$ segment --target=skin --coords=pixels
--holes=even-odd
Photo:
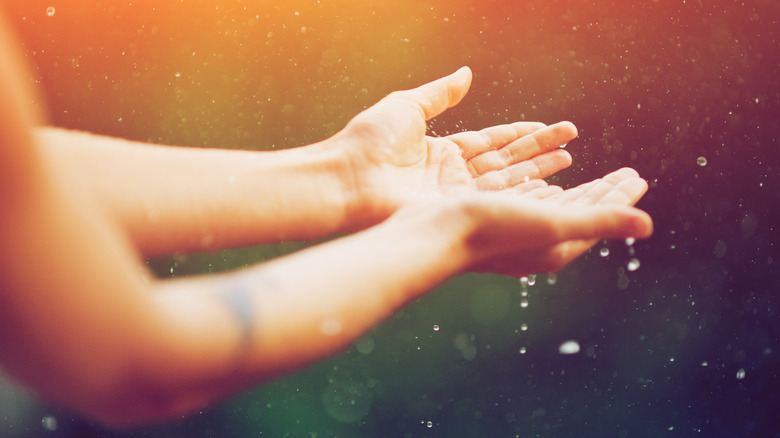
[[[648,188],[632,169],[623,169],[570,190],[549,186],[541,179],[569,165],[572,157],[558,147],[576,138],[576,128],[568,121],[552,125],[521,122],[438,138],[425,136],[425,121],[458,103],[468,90],[472,76],[468,68],[412,90],[394,92],[350,121],[340,133],[319,143],[285,151],[263,153],[150,145],[46,127],[28,105],[35,91],[26,88],[26,71],[8,35],[0,34],[0,192],[3,202],[0,219],[0,363],[5,372],[47,398],[109,425],[118,426],[168,419],[196,410],[242,389],[294,371],[348,347],[365,332],[451,276],[472,270],[518,275],[559,269],[603,238],[649,237],[653,224],[647,214],[632,207]],[[153,278],[142,263],[145,256],[323,236],[345,232],[349,235],[275,260],[233,272],[164,281]]]

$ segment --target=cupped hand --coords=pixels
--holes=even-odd
[[[577,136],[576,128],[568,121],[548,126],[534,122],[521,122],[491,127],[480,131],[463,132],[443,137],[426,136],[426,121],[460,102],[468,90],[472,77],[471,71],[465,67],[452,74],[414,89],[392,93],[351,120],[337,136],[347,144],[351,180],[357,194],[352,214],[366,226],[381,221],[406,204],[471,192],[513,189],[527,191],[547,185],[542,179],[571,165],[571,155],[559,148]]]
[[[589,249],[602,238],[647,238],[652,232],[652,219],[642,211],[632,207],[647,191],[647,183],[632,168],[623,168],[598,179],[564,191],[556,186],[539,187],[513,196],[506,192],[501,199],[474,199],[482,227],[467,244],[475,254],[484,254],[471,269],[476,271],[498,273],[520,277],[539,272],[556,272]]]

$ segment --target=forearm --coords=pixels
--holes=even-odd
[[[201,369],[198,376],[176,373],[175,377],[189,380],[176,383],[167,375],[163,382],[186,389],[174,393],[200,395],[204,399],[192,398],[188,402],[208,402],[229,392],[297,370],[344,349],[377,324],[394,314],[398,309],[464,268],[466,264],[458,220],[445,221],[442,213],[424,214],[397,221],[393,219],[374,228],[236,273],[165,282],[159,299],[169,314],[176,314],[185,340],[176,342],[176,346],[187,345],[186,349],[174,349],[176,356],[168,359],[179,363],[216,365],[213,370]],[[197,382],[219,382],[212,386],[197,387]],[[216,351],[226,355],[220,360],[215,359]],[[224,345],[232,347],[225,353]]]
[[[72,171],[71,178],[80,180],[82,187],[122,225],[142,252],[148,255],[161,255],[176,252],[197,251],[294,239],[311,239],[348,230],[352,227],[349,210],[354,199],[346,161],[332,140],[306,147],[272,152],[264,152],[160,146],[52,128],[38,129],[38,138],[47,153]]]
[[[249,350],[249,364],[262,375],[272,376],[298,368],[346,348],[359,337],[409,303],[467,267],[467,255],[463,249],[463,223],[447,216],[443,210],[421,211],[419,215],[393,219],[363,232],[275,261],[257,269],[257,273],[270,281],[271,293],[259,295],[255,305],[258,326],[254,348]]]

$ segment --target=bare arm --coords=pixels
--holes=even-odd
[[[425,137],[425,121],[459,102],[470,86],[471,72],[464,68],[451,75],[412,90],[393,93],[353,119],[345,129],[331,138],[309,146],[271,152],[187,148],[146,144],[86,133],[50,128],[38,129],[37,138],[46,153],[64,169],[71,172],[70,180],[83,183],[79,186],[118,222],[143,254],[154,255],[196,251],[287,240],[310,239],[364,228],[381,222],[404,205],[466,192],[499,190],[532,179],[528,189],[544,183],[541,179],[569,165],[572,157],[558,147],[576,137],[576,129],[569,122],[546,126],[540,123],[520,122],[441,138]]]
[[[147,144],[82,132],[43,127],[37,131],[37,137],[49,155],[65,169],[72,171],[71,180],[81,182],[80,187],[114,218],[126,231],[141,252],[147,255],[163,255],[178,252],[204,251],[236,246],[293,240],[306,240],[346,231],[352,228],[347,208],[353,203],[354,192],[346,175],[348,163],[332,140],[302,148],[272,152],[190,148]]]

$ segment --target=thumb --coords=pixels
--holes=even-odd
[[[395,92],[387,97],[392,99],[397,98],[406,100],[418,106],[421,111],[424,115],[427,121],[459,103],[466,94],[470,86],[472,78],[472,73],[469,67],[462,67],[455,72],[449,75],[433,81],[413,89]]]

